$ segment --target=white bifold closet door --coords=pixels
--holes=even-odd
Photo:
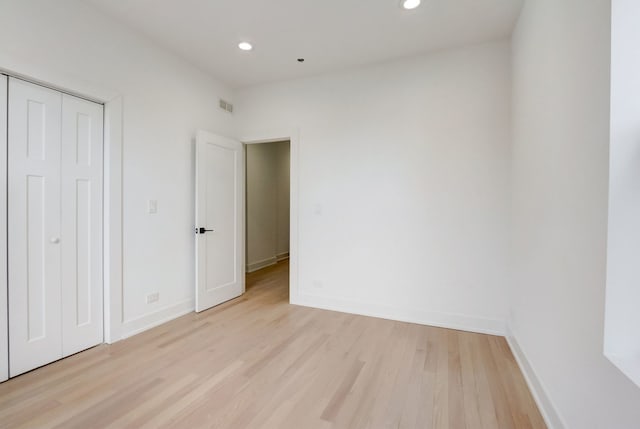
[[[103,105],[64,94],[62,98],[61,193],[61,233],[62,323],[62,352],[65,357],[103,342],[103,121]]]
[[[101,105],[10,77],[8,113],[8,260],[9,342],[9,373],[14,376],[103,342],[102,227],[102,139],[103,117]]]

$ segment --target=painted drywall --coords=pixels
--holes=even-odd
[[[276,263],[279,257],[287,254],[289,250],[289,141],[259,144],[250,144],[246,146],[247,182],[247,271],[252,271]]]
[[[290,151],[290,141],[274,143],[276,154],[276,164],[277,200],[277,218],[276,227],[277,231],[276,242],[276,258],[281,259],[288,256],[290,247]]]
[[[509,43],[497,42],[328,75],[248,88],[236,92],[239,135],[269,138],[268,130],[298,128],[300,137],[298,158],[299,264],[299,304],[480,331],[503,332],[507,311],[505,265],[507,258],[510,74]]]
[[[246,145],[246,153],[247,213],[247,272],[272,264],[276,262],[277,211],[276,204],[277,195],[276,180],[275,152],[269,144]]]
[[[19,63],[21,73],[37,70],[36,80],[48,80],[46,76],[57,76],[56,80],[48,83],[79,91],[86,86],[106,88],[106,92],[120,94],[123,98],[123,313],[123,335],[139,330],[193,308],[194,271],[194,238],[193,234],[194,204],[193,190],[194,154],[192,139],[199,128],[225,135],[233,135],[233,116],[217,108],[218,96],[231,100],[231,91],[204,73],[79,1],[16,0],[2,2],[0,17],[0,68]],[[150,198],[158,201],[158,214],[147,214],[147,202]],[[146,304],[146,295],[159,291],[160,298],[157,303]]]
[[[632,0],[614,0],[612,12],[611,93],[610,166],[606,303],[605,352],[617,363],[622,363],[621,369],[634,378],[640,387],[640,312],[637,307],[640,302],[640,265],[635,261],[640,253],[640,171],[638,163],[640,159],[640,69],[640,28],[637,21],[640,16],[640,2]]]
[[[609,159],[610,1],[606,0],[528,0],[525,5],[512,39],[513,73],[512,223],[512,273],[510,330],[526,361],[527,372],[543,404],[553,404],[545,409],[552,427],[615,429],[637,428],[640,423],[640,391],[603,356],[603,346],[607,245],[607,220]]]

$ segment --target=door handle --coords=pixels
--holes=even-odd
[[[200,228],[196,228],[196,234],[203,234],[207,232],[212,232],[215,230],[211,229],[207,229],[203,227],[198,227]]]

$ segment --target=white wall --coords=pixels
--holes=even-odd
[[[275,256],[277,239],[277,207],[276,202],[277,198],[275,152],[269,144],[246,145],[246,167],[247,229],[247,271],[251,271],[276,262]]]
[[[288,254],[289,247],[289,142],[273,142],[275,143],[251,144],[246,146],[247,178],[247,271],[253,271],[277,262],[278,256]]]
[[[628,374],[635,377],[635,381],[640,387],[640,312],[637,307],[640,302],[640,265],[636,262],[640,251],[640,170],[640,42],[640,27],[637,22],[640,15],[640,3],[636,0],[614,0],[612,13],[611,116],[610,168],[607,270],[605,351]]]
[[[550,406],[545,407],[551,423],[559,427],[587,429],[637,428],[640,423],[640,391],[603,356],[603,340],[606,272],[609,117],[610,0],[527,0],[513,37],[513,115],[512,216],[513,258],[511,331],[525,364],[527,372],[544,404],[553,403],[557,416]]]
[[[510,68],[508,42],[497,42],[333,74],[248,88],[235,93],[240,136],[270,137],[265,130],[298,128],[300,134],[299,155],[299,303],[392,318],[482,331],[503,332],[507,311],[505,268],[507,249]]]
[[[290,151],[290,141],[273,143],[276,153],[276,171],[277,193],[277,218],[276,227],[277,231],[276,244],[276,257],[281,258],[289,254],[290,241]]]
[[[218,97],[231,98],[231,91],[206,74],[159,48],[81,2],[70,0],[1,0],[0,8],[0,68],[19,68],[13,72],[35,74],[32,78],[49,81],[51,76],[57,76],[49,83],[80,91],[86,87],[105,88],[105,93],[118,93],[124,99],[123,188],[123,238],[124,242],[123,279],[124,335],[192,309],[193,304],[194,260],[193,221],[194,217],[193,182],[194,166],[192,138],[198,128],[228,135],[234,134],[231,116],[217,108]],[[158,215],[147,215],[147,199],[158,199]],[[146,294],[160,292],[160,302],[146,305]]]

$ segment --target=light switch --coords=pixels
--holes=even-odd
[[[157,200],[148,200],[148,213],[151,214],[156,214],[157,212]]]

